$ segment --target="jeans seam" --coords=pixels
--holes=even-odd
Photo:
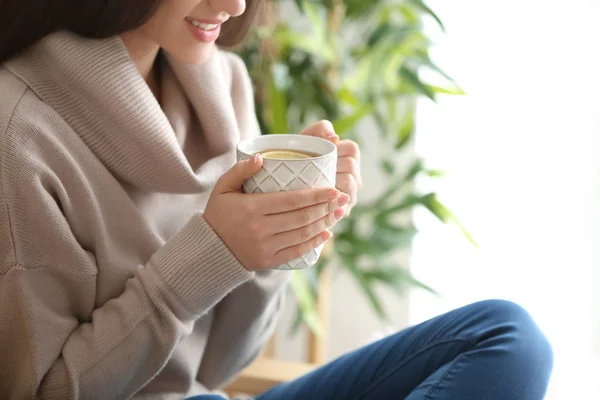
[[[431,400],[433,399],[432,395],[435,390],[440,386],[441,382],[445,380],[445,379],[448,375],[458,363],[460,357],[464,355],[464,353],[460,355],[455,359],[453,361],[448,369],[427,392],[423,397],[422,400]]]
[[[475,340],[473,338],[463,337],[456,337],[458,338],[446,339],[440,340],[436,342],[430,344],[416,353],[412,356],[405,360],[390,371],[382,377],[374,384],[368,388],[358,396],[357,395],[357,400],[363,399],[373,390],[391,375],[401,368],[409,362],[423,353],[437,346],[453,342],[462,342],[470,344],[474,344]],[[428,393],[432,392],[430,390]]]

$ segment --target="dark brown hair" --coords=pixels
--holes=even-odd
[[[162,0],[0,0],[0,63],[9,59],[51,33],[65,29],[88,38],[106,38],[139,28],[152,17],[161,5]],[[242,41],[251,26],[258,11],[260,0],[247,0],[247,11],[240,17],[232,18],[224,24],[218,44],[227,47],[233,46]]]

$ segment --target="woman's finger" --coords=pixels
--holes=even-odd
[[[276,265],[287,263],[308,253],[323,244],[332,237],[332,233],[328,231],[324,231],[305,242],[297,245],[280,250],[275,255],[273,264]]]
[[[322,232],[333,226],[338,221],[346,215],[346,211],[341,208],[336,208],[334,211],[314,222],[310,224],[297,229],[277,234],[271,239],[275,249],[279,250],[294,246],[305,242]]]
[[[266,233],[277,234],[290,231],[307,226],[315,222],[336,210],[336,209],[345,205],[350,202],[350,196],[344,193],[337,199],[328,202],[315,205],[298,210],[282,213],[270,215],[266,216]]]
[[[360,166],[357,160],[352,157],[347,156],[338,158],[337,167],[337,173],[349,173],[353,175],[359,187],[363,186],[362,185],[362,179],[361,175]]]
[[[350,195],[351,201],[345,206],[350,208],[354,206],[357,201],[358,185],[353,175],[348,173],[339,173],[336,177],[336,187],[341,191]]]
[[[355,158],[360,163],[361,156],[360,149],[357,143],[353,141],[349,140],[342,140],[337,144],[338,150],[338,157],[351,157]]]
[[[253,194],[255,201],[252,203],[256,205],[258,211],[263,215],[268,215],[288,212],[301,209],[321,203],[325,203],[340,197],[341,193],[336,188],[310,188],[284,192],[262,193]]]

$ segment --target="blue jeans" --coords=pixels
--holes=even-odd
[[[279,385],[259,396],[255,400],[386,400],[390,399],[429,400],[543,400],[553,364],[553,357],[550,344],[526,311],[514,303],[498,300],[489,300],[466,306],[407,329],[341,357],[296,380]],[[197,400],[223,399],[217,396],[207,395],[193,398]]]

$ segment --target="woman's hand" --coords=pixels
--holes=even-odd
[[[346,216],[350,214],[351,208],[357,203],[357,194],[363,183],[360,168],[360,151],[359,147],[354,141],[348,140],[339,140],[338,136],[335,132],[331,122],[323,120],[303,130],[300,134],[308,135],[322,138],[333,142],[338,147],[338,154],[336,186],[339,190],[350,195],[351,201],[344,206]]]
[[[273,268],[303,255],[318,247],[331,237],[329,229],[346,214],[342,207],[349,202],[350,197],[333,188],[304,189],[290,192],[247,194],[241,192],[242,184],[262,167],[262,156],[256,155],[252,159],[239,162],[235,165],[219,179],[210,197],[204,213],[205,220],[211,226],[246,269],[253,271]]]

